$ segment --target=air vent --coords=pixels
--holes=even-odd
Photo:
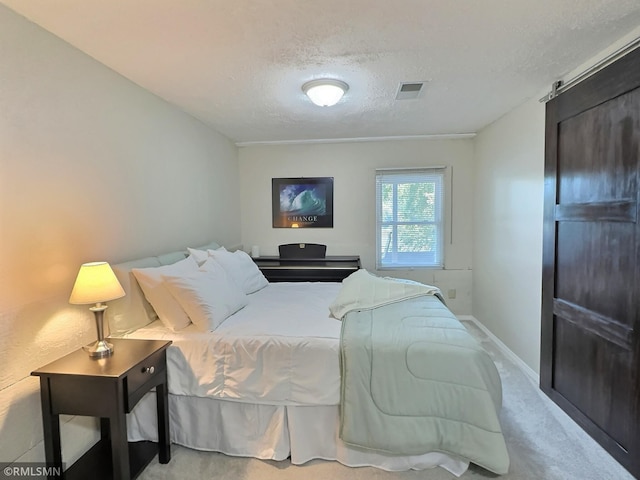
[[[396,97],[397,100],[412,99],[416,99],[421,95],[425,82],[407,82],[400,84]]]

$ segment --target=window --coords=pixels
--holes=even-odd
[[[380,269],[388,268],[443,267],[443,202],[444,167],[439,168],[394,170],[376,170],[376,240],[377,252],[376,267]]]

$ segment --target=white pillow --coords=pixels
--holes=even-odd
[[[202,265],[207,259],[209,255],[207,251],[206,250],[202,250],[191,248],[187,248],[188,252],[190,256],[191,257],[196,261],[198,265]]]
[[[208,250],[209,255],[224,268],[242,290],[247,294],[253,293],[263,288],[268,285],[268,281],[251,258],[246,252],[239,250],[233,252],[229,252],[225,250]]]
[[[196,261],[201,267],[209,257],[208,250],[204,250],[192,248],[187,248],[188,252]],[[226,251],[225,247],[219,247],[214,250]]]
[[[133,268],[132,272],[137,280],[147,300],[151,305],[164,325],[168,328],[174,331],[187,327],[191,322],[187,314],[163,283],[162,275],[179,275],[198,271],[198,265],[192,257],[187,258],[173,264],[157,267],[143,268],[139,269]]]
[[[168,275],[163,276],[166,286],[190,317],[192,322],[202,331],[213,331],[228,317],[248,304],[247,296],[235,283],[221,266],[210,259],[198,271],[183,275],[174,276]]]

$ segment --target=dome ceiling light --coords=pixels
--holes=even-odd
[[[322,106],[332,106],[339,102],[349,87],[348,84],[339,80],[331,79],[317,79],[305,83],[302,87],[303,91],[315,105]]]

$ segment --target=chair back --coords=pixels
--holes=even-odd
[[[325,258],[327,245],[311,243],[296,243],[294,244],[285,244],[279,245],[279,255],[281,259],[308,258],[306,259]]]

